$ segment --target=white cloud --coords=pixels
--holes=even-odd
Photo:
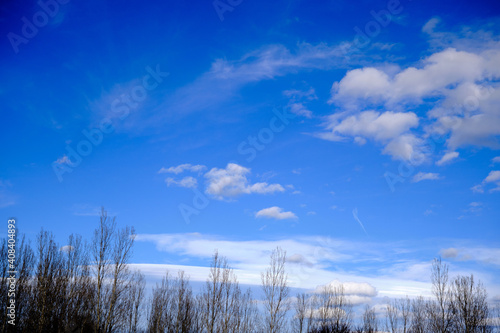
[[[184,171],[199,172],[205,169],[207,167],[203,165],[202,165],[180,164],[182,165],[174,166],[167,168],[162,167],[158,172],[159,173],[171,173],[178,174],[184,172]]]
[[[440,21],[442,21],[437,17],[433,17],[435,18],[432,18],[423,26],[422,31],[429,34],[433,33],[435,28]]]
[[[500,248],[473,247],[464,247],[462,248],[449,248],[441,250],[440,252],[443,258],[451,259],[455,259],[459,261],[473,261],[491,265],[500,266]]]
[[[60,164],[62,164],[71,165],[71,161],[69,159],[67,155],[63,155],[62,157],[58,158],[55,162],[55,163]]]
[[[312,111],[311,111],[305,107],[302,103],[289,103],[288,106],[290,108],[290,112],[295,114],[299,116],[302,116],[308,118],[312,118]]]
[[[436,162],[436,165],[441,166],[448,163],[453,160],[457,158],[459,155],[459,153],[457,152],[446,152],[440,160]]]
[[[284,91],[283,94],[288,97],[295,100],[302,99],[313,100],[317,99],[317,97],[315,93],[315,91],[312,87],[307,90],[306,91],[294,89]]]
[[[500,171],[498,170],[492,170],[488,175],[482,182],[481,184],[476,185],[471,188],[472,191],[478,193],[484,193],[484,187],[488,185],[489,183],[493,183],[496,187],[490,189],[489,192],[493,192],[500,191]]]
[[[269,184],[265,182],[250,184],[246,176],[250,173],[250,169],[246,168],[234,163],[230,163],[223,169],[213,168],[204,175],[208,183],[206,191],[207,193],[212,195],[219,199],[235,197],[244,194],[258,193],[259,194],[267,194],[286,191],[280,184]]]
[[[180,187],[191,188],[196,188],[197,186],[197,179],[196,179],[193,177],[188,176],[183,178],[179,181],[177,181],[170,177],[165,180],[165,181],[168,186],[175,185]]]
[[[368,67],[349,71],[340,82],[335,82],[332,87],[332,98],[330,102],[340,102],[349,105],[351,100],[356,99],[360,99],[372,101],[381,101],[387,98],[391,91],[391,84],[389,76],[382,71],[375,68]]]
[[[422,147],[423,141],[412,134],[404,134],[390,141],[386,146],[383,151],[384,154],[390,155],[394,158],[409,161],[414,165],[417,165],[425,161],[426,155]]]
[[[69,253],[70,252],[74,249],[74,247],[70,245],[64,245],[66,246],[62,246],[60,249],[61,252]]]
[[[158,106],[153,112],[154,116],[144,121],[150,126],[161,124],[170,119],[171,114],[165,114],[162,110],[168,109],[176,112],[180,115],[187,115],[194,112],[220,107],[236,95],[237,91],[248,84],[266,80],[270,80],[303,70],[320,69],[324,70],[345,65],[344,51],[338,46],[332,46],[322,43],[315,45],[301,43],[291,50],[282,45],[268,45],[248,53],[237,59],[215,59],[212,63],[210,69],[191,83],[166,96],[165,101]],[[224,94],[219,93],[224,90]]]
[[[484,190],[481,184],[477,184],[479,185],[475,185],[470,189],[475,193],[484,193]]]
[[[368,137],[380,141],[394,139],[411,128],[418,126],[418,117],[413,112],[405,113],[397,113],[389,111],[382,113],[374,111],[365,111],[356,115],[352,115],[345,118],[340,121],[330,118],[335,121],[330,123],[329,127],[333,132],[341,135],[360,136]]]
[[[377,294],[376,288],[368,283],[350,282],[342,282],[338,280],[333,280],[327,284],[322,286],[317,287],[314,292],[319,293],[326,289],[334,290],[336,288],[342,287],[345,295],[354,295],[372,297],[376,296]]]
[[[440,36],[457,45],[448,47],[427,57],[415,64],[402,68],[385,64],[383,68],[367,67],[349,70],[340,81],[333,83],[330,101],[342,109],[351,111],[351,117],[359,118],[366,108],[377,106],[396,111],[412,109],[420,105],[428,109],[425,130],[426,134],[437,134],[446,138],[446,144],[449,151],[437,164],[441,165],[454,159],[456,149],[463,146],[498,147],[500,132],[500,114],[497,107],[500,103],[500,87],[498,83],[500,76],[500,44],[491,34],[467,31],[467,36],[460,41],[458,37],[451,34],[439,35],[434,30],[440,19],[433,18],[424,26],[422,30],[438,40]],[[341,140],[342,134],[334,131],[330,133],[321,133],[320,138],[332,140]],[[392,155],[395,148],[396,154],[401,155],[403,146],[392,143],[393,149],[385,151]],[[362,134],[356,142],[363,143]],[[412,145],[408,143],[406,154]],[[418,123],[410,127],[417,129]],[[333,121],[339,118],[335,115]]]
[[[324,132],[317,134],[321,138],[333,141],[341,141],[348,137],[353,137],[356,142],[364,144],[365,138],[371,139],[379,143],[385,144],[384,153],[396,158],[408,160],[411,158],[415,160],[423,161],[423,157],[417,155],[421,155],[419,147],[423,142],[408,131],[412,128],[418,126],[419,121],[417,115],[412,112],[397,112],[387,111],[383,113],[375,111],[364,111],[357,114],[351,115],[345,112],[339,113],[328,117],[326,128],[329,132]]]
[[[484,182],[488,183],[489,182],[496,182],[500,181],[500,171],[491,171],[488,176],[484,179]]]
[[[440,252],[441,255],[444,259],[455,258],[458,256],[458,250],[455,248],[448,248],[446,249],[442,249]]]
[[[496,156],[498,157],[494,157],[492,160],[493,163],[500,163],[500,156]]]
[[[340,81],[333,84],[332,89],[332,101],[350,106],[352,102],[363,103],[377,101],[394,105],[404,100],[417,101],[426,96],[431,96],[444,93],[449,85],[466,81],[473,82],[482,78],[487,62],[481,55],[457,50],[453,48],[449,48],[443,51],[435,53],[423,60],[420,68],[414,67],[408,67],[391,77],[380,69],[369,67],[349,71]]]
[[[266,208],[259,211],[254,215],[258,218],[263,217],[268,218],[272,218],[280,220],[287,219],[297,219],[297,217],[293,212],[289,211],[284,211],[283,208],[277,207],[278,206],[274,206],[272,207]]]
[[[435,173],[427,173],[419,172],[413,177],[412,182],[419,182],[425,180],[436,180],[440,179],[440,178],[439,174]]]
[[[312,118],[312,112],[304,104],[305,101],[309,101],[317,99],[317,97],[313,88],[308,89],[310,90],[304,91],[294,89],[290,90],[286,90],[282,93],[290,99],[287,105],[291,113],[308,118]]]
[[[287,256],[286,261],[287,262],[293,264],[300,264],[305,265],[309,267],[312,267],[313,265],[312,263],[308,261],[305,257],[299,254],[294,254],[290,256]]]
[[[341,240],[327,237],[309,236],[298,236],[274,240],[241,240],[229,239],[218,236],[191,233],[189,234],[138,234],[135,240],[139,242],[151,242],[156,245],[157,250],[167,252],[172,259],[182,261],[184,265],[166,265],[144,264],[140,265],[142,271],[147,275],[164,276],[166,268],[173,271],[183,268],[193,281],[205,282],[209,271],[208,266],[214,250],[218,249],[220,254],[227,257],[229,264],[234,268],[240,282],[245,284],[260,285],[260,273],[268,267],[270,252],[278,246],[287,251],[288,262],[286,268],[291,286],[312,290],[333,280],[348,281],[356,284],[347,288],[349,293],[357,292],[357,297],[372,297],[374,287],[378,297],[401,297],[407,295],[411,297],[421,295],[430,296],[431,285],[430,280],[431,264],[430,259],[425,261],[416,261],[414,255],[428,246],[421,241],[412,245],[406,242],[389,242],[371,243]],[[470,246],[468,252],[474,252],[477,247],[482,262],[488,265],[498,265],[498,249],[492,248]],[[468,269],[467,274],[472,273],[480,279],[489,290],[499,292],[496,281],[481,271]],[[196,260],[197,266],[189,265],[191,260]],[[457,271],[451,270],[450,275],[455,275]],[[198,266],[201,259],[204,267]],[[430,246],[437,246],[434,240]]]

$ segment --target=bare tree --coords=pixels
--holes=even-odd
[[[113,236],[114,242],[112,250],[111,265],[111,288],[108,290],[106,312],[106,317],[104,325],[104,332],[109,333],[113,332],[117,326],[124,325],[125,321],[123,308],[126,304],[124,301],[126,287],[130,276],[127,264],[128,264],[131,255],[135,234],[133,228],[126,227],[116,232]]]
[[[385,329],[391,333],[399,333],[399,329],[400,315],[398,304],[396,300],[394,300],[389,302],[386,306],[385,311],[385,318],[386,320],[385,325]]]
[[[106,211],[102,208],[99,224],[98,228],[94,232],[91,250],[93,274],[96,281],[94,302],[93,306],[94,312],[94,332],[96,333],[104,330],[105,323],[104,321],[105,317],[106,297],[108,286],[105,281],[110,278],[110,266],[112,258],[112,247],[113,235],[116,225],[115,218],[109,218]]]
[[[453,321],[453,312],[451,304],[451,293],[448,280],[448,265],[442,263],[441,258],[433,260],[431,277],[432,285],[432,292],[435,298],[435,302],[428,302],[428,312],[430,329],[434,332],[439,333],[448,333],[451,329]]]
[[[473,333],[487,331],[488,308],[486,291],[480,282],[476,284],[473,275],[469,276],[459,276],[455,278],[452,284],[452,294],[453,298],[452,302],[453,310],[455,314],[454,327],[454,332]]]
[[[136,271],[131,278],[128,285],[126,289],[126,296],[125,298],[127,303],[126,307],[127,321],[127,331],[131,333],[136,333],[138,330],[138,326],[141,315],[143,311],[143,301],[145,286],[146,282],[144,276],[138,271]]]
[[[312,320],[311,297],[305,293],[301,293],[296,296],[296,302],[294,303],[295,313],[293,325],[294,332],[298,333],[307,332],[309,331]]]
[[[398,303],[398,307],[401,318],[401,332],[404,333],[410,332],[411,324],[411,312],[412,314],[411,302],[407,295],[405,298],[401,298]]]
[[[196,302],[193,297],[191,288],[189,285],[189,280],[183,271],[179,271],[177,276],[174,280],[167,272],[160,285],[157,285],[153,290],[150,312],[148,320],[148,331],[156,333],[187,333],[200,331],[196,323],[197,311]]]
[[[242,293],[238,304],[239,304],[238,308],[237,323],[234,332],[237,333],[248,333],[255,332],[260,323],[259,324],[258,311],[255,302],[252,297],[252,293],[250,287],[243,295]]]
[[[321,292],[313,297],[314,310],[312,327],[311,332],[331,332],[339,333],[350,332],[352,325],[353,314],[352,309],[352,304],[349,303],[345,295],[343,283],[339,285],[327,285],[322,288]]]
[[[374,333],[378,332],[378,320],[374,309],[373,309],[368,305],[366,305],[365,310],[363,314],[363,332],[366,333]]]
[[[45,331],[57,332],[63,329],[64,325],[64,312],[67,307],[67,299],[66,295],[67,279],[65,279],[64,258],[52,234],[42,229],[37,238],[36,265],[35,274],[33,283],[34,291],[32,295],[33,299],[33,303],[29,316],[33,332],[47,332]]]
[[[63,253],[65,268],[64,278],[67,282],[66,296],[67,300],[65,313],[66,315],[64,326],[67,330],[73,330],[77,328],[83,331],[88,331],[92,323],[92,310],[93,282],[90,273],[88,254],[86,244],[83,244],[81,235],[70,235],[67,245],[60,249]]]
[[[286,315],[290,307],[290,306],[287,300],[289,294],[288,279],[285,269],[286,257],[286,252],[279,247],[272,251],[270,258],[270,265],[266,271],[266,272],[261,273],[262,288],[264,293],[265,315],[264,322],[265,331],[271,333],[277,333],[283,331],[287,324],[287,320]]]
[[[123,309],[126,305],[124,297],[127,284],[130,277],[127,264],[130,258],[135,235],[133,228],[126,227],[117,231],[115,218],[109,218],[106,211],[102,208],[99,225],[94,232],[91,251],[93,274],[96,281],[94,295],[94,332],[100,332],[111,333],[118,329],[122,329],[126,322],[126,318]]]
[[[427,333],[428,320],[427,315],[427,310],[426,312],[427,305],[425,299],[421,296],[420,296],[412,300],[411,305],[411,333]]]
[[[148,331],[152,333],[165,333],[169,325],[173,320],[173,315],[170,311],[173,297],[171,281],[168,271],[163,279],[162,278],[161,284],[156,284],[152,291],[152,295],[150,303],[150,312],[148,318]]]

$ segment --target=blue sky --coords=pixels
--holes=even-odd
[[[289,272],[293,287],[312,289],[332,281],[350,282],[376,290],[359,293],[361,302],[372,302],[374,297],[429,294],[430,260],[441,255],[450,265],[453,274],[475,274],[484,282],[492,299],[500,299],[500,241],[500,103],[500,4],[492,2],[401,0],[353,3],[345,1],[226,1],[77,2],[6,2],[0,6],[2,34],[0,75],[1,125],[0,213],[5,218],[15,216],[22,231],[32,238],[42,227],[53,232],[62,245],[71,232],[90,238],[101,206],[117,217],[118,225],[133,225],[138,235],[132,262],[151,278],[163,275],[165,269],[185,269],[193,281],[204,281],[209,259],[216,247],[228,258],[244,284],[258,284],[270,250],[279,245],[289,254]]]

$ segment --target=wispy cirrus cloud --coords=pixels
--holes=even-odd
[[[186,164],[182,164],[177,166],[172,166],[167,168],[163,167],[157,172],[160,173],[168,173],[179,174],[185,171],[195,172],[199,172],[204,170],[205,168],[206,170],[206,166],[202,165],[194,165],[187,163]]]
[[[212,110],[223,105],[237,96],[239,91],[246,85],[262,81],[275,79],[290,74],[296,74],[303,71],[324,70],[346,66],[344,51],[339,45],[329,45],[325,43],[321,43],[314,45],[306,43],[301,43],[292,48],[279,44],[267,45],[246,53],[237,59],[218,58],[213,60],[209,69],[194,80],[172,92],[167,93],[162,101],[155,106],[151,117],[145,116],[141,121],[141,127],[157,126],[174,117],[183,116],[205,110]],[[311,113],[303,106],[296,105],[294,110],[307,117]],[[166,114],[164,110],[171,110]]]

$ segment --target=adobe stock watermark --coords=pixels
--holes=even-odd
[[[84,157],[89,156],[95,147],[99,146],[103,141],[105,134],[109,134],[115,131],[113,124],[113,119],[117,119],[122,121],[128,117],[131,111],[138,108],[148,97],[148,93],[157,88],[170,73],[160,71],[160,65],[156,65],[154,71],[149,65],[145,69],[147,73],[142,79],[141,83],[134,86],[128,92],[121,95],[112,102],[110,106],[111,113],[109,117],[104,117],[96,128],[86,129],[82,130],[82,135],[86,138],[81,140],[74,146],[67,144],[65,148],[66,153],[63,157],[52,163],[53,170],[59,182],[63,182],[63,175],[71,172],[82,163]]]
[[[244,1],[242,0],[214,0],[212,4],[220,20],[220,21],[224,21],[224,13],[229,12],[231,12]]]
[[[385,172],[384,176],[391,192],[395,192],[395,186],[399,183],[403,183],[409,178],[415,175],[416,170],[416,166],[420,165],[424,160],[426,155],[434,153],[438,144],[443,144],[446,140],[446,133],[442,134],[438,134],[434,133],[427,138],[424,145],[420,149],[413,153],[411,155],[408,161],[402,161],[398,166],[397,173],[393,172]],[[489,98],[494,91],[494,87],[489,87],[479,86],[473,93],[466,96],[461,103],[455,105],[453,109],[453,114],[467,116],[469,116],[480,107],[480,101]],[[452,129],[460,125],[462,118],[450,117],[449,120],[448,127]]]
[[[237,152],[243,156],[249,155],[246,159],[247,163],[253,161],[256,157],[259,151],[263,151],[269,143],[270,144],[274,139],[274,135],[281,132],[289,125],[291,120],[297,117],[295,114],[287,112],[287,108],[283,108],[284,112],[280,112],[277,108],[273,108],[273,112],[275,116],[270,119],[268,126],[263,128],[255,135],[249,135],[246,140],[242,141],[237,148]]]
[[[399,15],[403,12],[404,8],[399,0],[387,0],[386,9],[382,9],[378,11],[372,10],[371,9],[370,14],[373,18],[364,25],[363,29],[357,26],[353,28],[356,33],[352,42],[341,46],[341,50],[346,58],[349,58],[349,53],[356,52],[370,44],[373,38],[375,38],[381,33],[382,29],[388,26],[393,21],[395,17]]]
[[[30,21],[26,16],[21,17],[22,26],[19,34],[12,32],[7,33],[7,37],[15,53],[19,53],[19,46],[22,44],[28,44],[30,40],[37,36],[39,30],[47,25],[53,17],[54,18],[59,12],[60,6],[69,3],[69,0],[49,0],[45,1],[41,0],[37,2],[40,10],[34,13]]]
[[[251,162],[258,156],[258,152],[264,150],[274,139],[276,133],[280,133],[289,125],[291,120],[298,116],[289,112],[289,108],[281,108],[281,111],[274,107],[272,111],[274,115],[269,121],[268,126],[261,129],[254,135],[250,135],[236,147],[238,154],[245,157],[246,162]],[[191,205],[183,203],[179,204],[178,208],[186,224],[190,224],[192,215],[199,215],[201,211],[207,208],[211,199],[196,187],[192,188],[194,194]]]

